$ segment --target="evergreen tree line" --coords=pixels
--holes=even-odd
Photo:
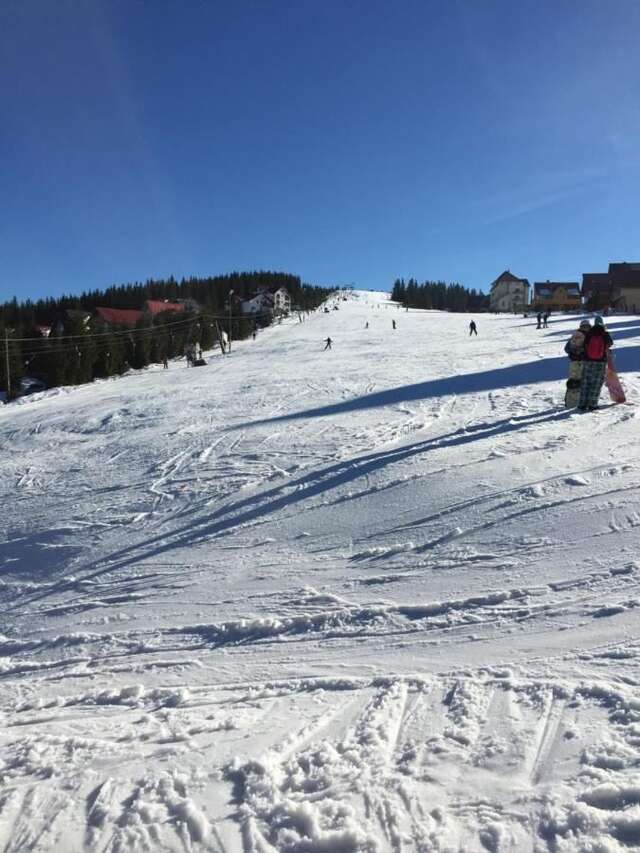
[[[421,284],[412,278],[406,282],[402,279],[397,279],[394,284],[391,298],[408,308],[433,309],[455,312],[472,312],[489,310],[489,296],[477,290],[467,288],[457,283],[451,283],[428,281]]]
[[[58,299],[19,302],[15,299],[0,306],[0,390],[7,390],[7,372],[10,378],[10,397],[17,396],[22,376],[36,377],[50,387],[79,384],[124,373],[130,368],[142,368],[183,354],[188,344],[199,344],[204,351],[215,345],[224,330],[234,340],[248,337],[256,327],[268,325],[273,319],[269,314],[251,318],[239,316],[239,301],[250,297],[260,285],[272,289],[286,287],[297,310],[313,310],[327,298],[331,290],[303,284],[298,277],[282,273],[254,272],[204,278],[152,280],[83,293],[79,297],[63,296]],[[106,323],[96,316],[91,316],[87,322],[86,315],[98,307],[141,309],[148,299],[165,300],[188,300],[185,313],[166,312],[155,315],[144,314],[133,329]],[[50,337],[41,337],[38,325],[51,326]],[[231,314],[227,311],[230,297],[233,305]]]

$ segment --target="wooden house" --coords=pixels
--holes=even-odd
[[[555,282],[548,281],[534,283],[533,309],[537,311],[558,311],[563,312],[578,311],[582,308],[580,286],[578,282]]]

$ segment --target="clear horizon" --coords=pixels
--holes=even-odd
[[[345,3],[240,2],[231,9],[203,3],[45,2],[29,0],[0,8],[3,131],[0,137],[4,200],[0,223],[5,273],[0,284],[0,301],[72,294],[150,278],[218,275],[236,270],[273,269],[292,273],[311,283],[390,291],[395,278],[441,279],[484,290],[505,268],[530,280],[580,280],[581,273],[606,271],[609,261],[638,261],[637,201],[639,190],[640,3],[622,0],[614,4],[561,2],[404,2],[393,8],[378,1]]]

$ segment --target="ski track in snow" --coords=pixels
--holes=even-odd
[[[302,323],[290,319],[235,347],[229,358],[211,355],[206,368],[188,371],[180,361],[118,379],[38,394],[0,411],[3,517],[0,551],[0,851],[185,851],[317,853],[436,851],[626,851],[640,848],[640,530],[637,341],[620,339],[618,361],[630,403],[582,416],[563,410],[564,342],[577,320],[558,317],[547,331],[522,318],[478,316],[479,338],[468,340],[468,316],[399,310],[382,294],[360,292]],[[640,320],[620,316],[610,327],[630,330]],[[335,340],[332,352],[320,352],[327,333]]]

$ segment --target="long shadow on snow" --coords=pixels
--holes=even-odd
[[[48,581],[53,572],[67,568],[72,558],[81,552],[81,548],[65,541],[69,534],[69,529],[64,528],[47,530],[36,533],[16,533],[6,541],[0,543],[0,565],[2,565],[2,577],[5,581],[7,577],[20,582],[30,581],[40,583]]]
[[[565,315],[548,321],[549,326],[556,324],[574,322],[576,329],[580,322],[586,318],[591,324],[597,312],[586,312],[579,314]],[[604,318],[607,329],[617,329],[632,324],[637,325],[640,321],[637,315],[635,318],[626,320],[607,322],[607,318]],[[513,324],[507,328],[537,328],[537,324],[535,314],[533,318],[527,318],[528,322],[522,322]],[[563,335],[567,331],[557,331],[547,334]],[[498,319],[509,319],[507,317]],[[545,331],[543,327],[540,331]]]
[[[611,333],[614,343],[618,340],[633,337],[640,337],[640,317],[618,322],[606,323],[606,329]],[[565,337],[567,340],[573,332],[578,328],[578,323],[584,318],[580,317],[576,319],[575,328],[556,331],[549,331],[545,333],[544,337],[550,338],[555,337]],[[593,317],[586,316],[590,323]]]
[[[461,395],[566,379],[569,361],[566,356],[546,359],[475,373],[465,374],[403,386],[369,394],[340,402],[275,417],[243,422],[230,429],[237,430],[259,425],[290,421],[307,418],[322,417],[375,408],[447,395]],[[616,363],[618,372],[640,370],[640,346],[624,348],[616,352]]]
[[[339,487],[391,464],[433,450],[459,446],[499,435],[503,435],[540,424],[561,421],[570,414],[567,410],[549,409],[537,413],[506,418],[497,422],[485,422],[406,446],[364,455],[357,458],[332,464],[317,472],[309,472],[282,485],[231,503],[219,509],[205,519],[185,525],[169,534],[158,534],[146,540],[119,550],[104,558],[85,567],[89,574],[82,576],[85,581],[163,554],[173,550],[205,542],[245,523],[257,520]],[[64,582],[49,592],[38,594],[27,600],[31,602],[66,589]]]

